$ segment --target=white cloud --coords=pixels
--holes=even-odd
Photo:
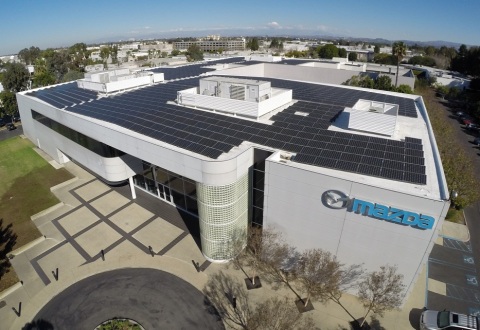
[[[271,28],[277,29],[281,29],[282,28],[278,22],[273,21],[268,23],[267,22],[267,26]]]

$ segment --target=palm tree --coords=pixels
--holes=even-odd
[[[393,43],[392,50],[392,55],[396,56],[397,58],[397,67],[396,78],[395,87],[399,86],[398,85],[399,65],[399,64],[402,59],[406,54],[407,47],[406,46],[404,42],[400,41]]]

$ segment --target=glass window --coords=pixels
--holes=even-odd
[[[189,197],[186,197],[186,207],[188,211],[194,214],[198,214],[198,211],[197,200]]]
[[[176,191],[184,195],[183,179],[180,177],[169,174],[169,184],[171,189]]]
[[[157,187],[155,183],[156,182],[150,179],[146,178],[145,177],[145,182],[147,187],[147,191],[157,196],[158,196],[158,192]]]
[[[174,204],[179,207],[183,209],[186,209],[185,200],[185,196],[182,194],[173,190],[171,191],[172,195]]]
[[[265,173],[261,171],[255,170],[253,172],[253,188],[259,189],[260,190],[264,190],[264,181]]]
[[[168,175],[166,171],[160,168],[156,167],[156,178],[157,182],[158,182],[162,184],[168,184]]]
[[[253,189],[253,204],[254,206],[263,207],[264,193],[265,192],[255,189]]]
[[[252,216],[252,222],[259,225],[263,225],[263,209],[255,207],[253,207],[252,210],[253,211]]]
[[[196,198],[196,183],[188,179],[184,178],[184,187],[185,193],[188,197],[189,196]]]
[[[144,189],[146,189],[145,185],[145,181],[143,175],[139,174],[141,175],[135,175],[133,179],[135,185],[136,185]]]
[[[56,132],[64,136],[72,141],[97,154],[103,157],[116,157],[126,154],[103,143],[98,141],[78,132],[47,117],[31,109],[32,118],[37,121]]]

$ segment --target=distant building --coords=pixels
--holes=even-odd
[[[216,51],[220,50],[227,51],[241,51],[245,50],[246,42],[245,38],[240,38],[236,39],[232,39],[210,40],[186,41],[173,42],[173,49],[180,50],[186,50],[192,45],[196,44],[203,51]]]

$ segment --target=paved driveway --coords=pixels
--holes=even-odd
[[[36,316],[35,321],[40,319],[53,325],[53,329],[93,329],[105,320],[116,317],[129,318],[138,322],[146,329],[224,329],[223,325],[216,315],[211,312],[205,304],[203,294],[190,284],[171,274],[159,270],[145,269],[121,269],[95,275],[79,282],[63,291],[46,305]]]
[[[427,308],[441,310],[445,309],[465,313],[480,315],[480,249],[478,238],[480,234],[480,204],[478,203],[465,209],[465,214],[470,235],[470,241],[464,242],[448,237],[443,237],[441,243],[434,246],[429,258],[428,269],[429,279],[444,284],[444,289],[442,293],[429,291],[427,295]],[[455,110],[444,107],[443,115],[452,127],[458,146],[464,150],[470,158],[477,174],[477,180],[480,180],[480,157],[478,157],[478,148],[471,143],[475,135],[464,129],[453,114]]]

